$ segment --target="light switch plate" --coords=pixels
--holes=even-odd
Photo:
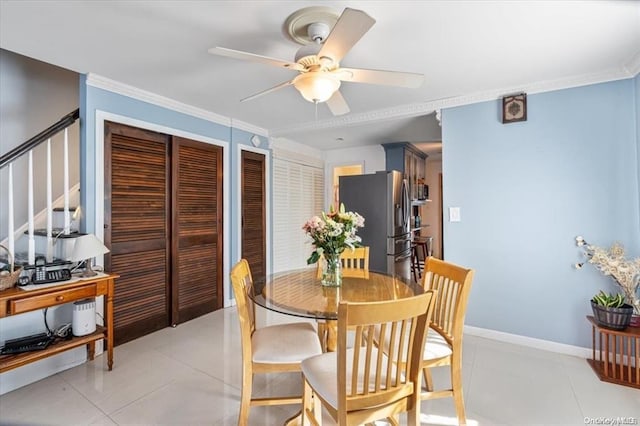
[[[459,222],[461,221],[460,208],[458,207],[450,207],[449,210],[449,218],[450,222]]]

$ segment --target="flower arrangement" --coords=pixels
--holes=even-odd
[[[314,216],[305,223],[302,228],[312,239],[312,243],[315,249],[307,260],[307,264],[312,264],[317,262],[323,253],[327,257],[333,257],[338,256],[347,248],[354,248],[360,246],[361,238],[355,234],[357,229],[364,226],[364,219],[359,213],[346,211],[344,204],[340,204],[339,211],[334,211],[332,206],[329,213],[322,212],[321,216]]]
[[[597,270],[601,271],[604,275],[611,276],[615,282],[621,289],[625,297],[627,303],[633,306],[635,315],[640,315],[640,297],[637,292],[640,288],[640,258],[630,259],[625,258],[624,247],[619,242],[615,242],[608,250],[600,247],[588,244],[583,237],[579,236],[576,239],[576,244],[580,247],[584,247],[584,254],[588,260],[574,265],[576,269],[581,269],[587,262],[594,265]]]

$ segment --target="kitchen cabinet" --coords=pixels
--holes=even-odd
[[[419,185],[424,185],[425,171],[425,162],[427,155],[408,142],[392,143],[382,144],[385,151],[386,165],[386,170],[397,170],[403,173],[404,178],[407,179],[409,186],[409,194],[410,198],[414,204],[418,204],[418,200],[426,197]]]

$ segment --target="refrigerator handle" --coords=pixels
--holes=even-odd
[[[406,178],[402,180],[403,214],[403,228],[409,232],[409,226],[408,226],[410,214],[410,203],[408,190]]]

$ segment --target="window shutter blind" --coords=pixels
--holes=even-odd
[[[310,218],[321,213],[324,202],[324,173],[322,168],[283,158],[274,158],[273,165],[273,193],[274,207],[273,224],[274,272],[307,267],[306,261],[312,250],[311,240],[302,229],[303,224]]]

